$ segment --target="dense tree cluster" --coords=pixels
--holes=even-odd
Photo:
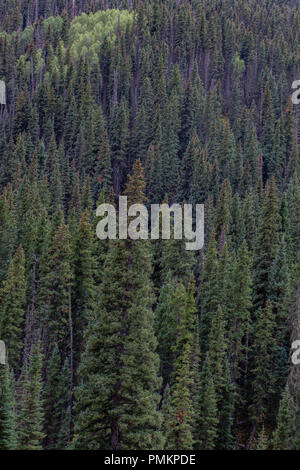
[[[300,11],[298,2],[279,0],[123,0],[0,0],[0,78],[6,82],[7,105],[0,108],[0,338],[8,346],[8,366],[0,366],[0,449],[260,449],[300,449],[300,367],[291,363],[291,342],[300,338],[300,209],[299,108],[291,102],[291,83],[300,77]],[[99,241],[96,236],[96,206],[103,201],[117,204],[118,196],[126,194],[130,203],[196,203],[205,205],[205,245],[199,252],[186,251],[184,240],[134,240]]]

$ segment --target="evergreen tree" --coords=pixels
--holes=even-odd
[[[10,371],[8,366],[0,366],[0,439],[0,450],[16,450],[18,446],[17,438],[16,415],[15,390],[15,383],[13,373]]]
[[[63,367],[61,365],[61,360],[59,351],[57,345],[53,350],[53,352],[49,362],[47,373],[47,379],[43,395],[44,405],[45,438],[44,445],[45,449],[61,449],[66,448],[69,443],[70,429],[70,424],[68,416],[68,408],[70,404],[70,377],[69,362],[67,359]]]
[[[273,440],[273,450],[289,450],[293,448],[295,430],[294,407],[293,400],[290,394],[288,384],[287,384],[283,392],[278,413],[277,426],[274,433]]]
[[[256,267],[254,279],[254,305],[256,309],[260,307],[265,307],[268,298],[270,294],[270,279],[272,263],[274,262],[278,248],[280,231],[280,217],[278,207],[278,203],[276,187],[274,179],[272,179],[270,184],[266,189],[265,199],[264,201],[262,213],[260,219],[255,249],[254,262],[255,267]]]
[[[235,383],[239,382],[240,376],[245,374],[247,368],[248,344],[248,339],[250,331],[250,310],[252,306],[252,294],[251,262],[248,250],[245,241],[242,246],[239,248],[233,269],[232,276],[231,298],[229,322],[231,366],[232,374],[232,378]]]
[[[215,448],[217,437],[218,420],[217,415],[218,414],[217,407],[217,403],[215,390],[209,356],[207,354],[201,375],[200,386],[200,394],[199,401],[200,405],[199,426],[199,441],[197,447],[202,450],[212,450]]]
[[[19,372],[20,363],[20,359],[23,343],[23,331],[25,319],[26,297],[25,262],[25,256],[21,244],[15,254],[10,264],[7,276],[0,290],[0,298],[1,302],[0,309],[0,335],[4,340],[8,349],[9,363],[12,369]]]
[[[151,260],[148,242],[140,240],[117,240],[111,242],[103,270],[103,281],[101,287],[100,301],[95,313],[95,318],[91,321],[86,334],[86,346],[79,372],[82,380],[76,391],[76,406],[75,435],[72,447],[83,449],[132,449],[147,449],[158,448],[164,444],[160,430],[161,416],[157,409],[159,399],[158,357],[155,351],[156,347],[152,312],[153,294],[150,280],[151,270]],[[129,203],[144,201],[143,191],[145,186],[142,177],[142,169],[140,163],[136,162],[133,175],[128,182],[126,193]]]
[[[267,423],[270,412],[271,406],[270,396],[274,390],[274,378],[273,371],[274,357],[275,339],[274,335],[275,331],[275,321],[271,303],[268,299],[265,309],[258,312],[258,318],[254,341],[252,348],[253,368],[251,371],[252,377],[252,403],[250,407],[251,418],[254,423]]]
[[[191,352],[190,344],[187,342],[183,347],[182,353],[175,363],[174,374],[174,382],[171,388],[171,394],[170,427],[168,439],[171,449],[176,450],[193,450],[193,422],[194,418],[193,401],[191,395],[191,391],[192,381],[190,360]]]
[[[18,385],[18,409],[17,422],[19,449],[26,450],[42,450],[42,442],[44,438],[43,427],[44,417],[42,395],[42,355],[40,349],[40,343],[36,342],[32,352],[24,364]]]
[[[264,426],[262,426],[262,428],[258,436],[256,446],[256,450],[262,451],[263,450],[267,450],[268,444],[268,438],[266,434]]]
[[[71,294],[71,288],[73,276],[73,272],[71,264],[71,256],[70,235],[67,226],[58,221],[58,226],[53,228],[48,252],[45,259],[43,269],[43,281],[41,284],[41,302],[39,314],[42,328],[43,328],[48,339],[48,346],[50,353],[56,343],[62,352],[70,352],[72,339],[71,334],[72,327]]]

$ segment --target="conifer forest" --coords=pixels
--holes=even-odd
[[[3,343],[0,367],[0,450],[300,450],[300,0],[0,0],[0,285],[0,339]],[[96,229],[99,219],[95,211],[100,204],[109,204],[118,212],[118,196],[127,196],[128,204],[204,205],[204,246],[198,250],[188,250],[184,239],[99,239]]]

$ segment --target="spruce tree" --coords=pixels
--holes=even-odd
[[[270,415],[271,405],[270,397],[274,390],[274,379],[273,370],[275,346],[275,321],[271,302],[268,300],[265,308],[259,311],[257,316],[258,318],[251,354],[253,363],[253,367],[251,371],[252,382],[251,389],[252,403],[249,409],[251,415],[251,419],[255,424],[260,423],[268,423],[268,419]]]
[[[22,372],[18,384],[18,410],[17,419],[18,433],[19,449],[26,450],[42,450],[42,442],[45,436],[43,430],[44,413],[43,409],[42,388],[42,356],[40,348],[40,343],[36,342],[30,355],[27,359],[23,366]]]
[[[79,370],[81,381],[76,390],[75,431],[73,447],[79,449],[148,449],[159,448],[164,444],[160,429],[161,423],[161,416],[157,409],[160,398],[158,392],[161,382],[158,376],[159,361],[156,351],[156,340],[154,335],[153,314],[152,310],[153,296],[151,281],[151,259],[148,242],[141,240],[117,240],[111,242],[103,269],[103,281],[101,286],[99,303],[95,312],[95,319],[91,320],[86,333],[86,347]],[[133,169],[133,175],[129,180],[126,191],[129,204],[136,202],[143,203],[145,184],[142,177],[142,168],[138,160]]]
[[[193,382],[193,378],[191,372],[191,347],[189,341],[183,345],[182,351],[175,364],[173,376],[174,383],[171,388],[170,427],[168,434],[168,441],[172,450],[193,450],[193,432],[195,416],[195,412],[193,408],[193,402],[191,394],[191,389]]]
[[[293,447],[295,431],[294,405],[292,397],[290,393],[288,383],[283,392],[282,397],[279,408],[277,422],[277,426],[274,432],[272,446],[274,450],[291,450]]]
[[[16,413],[15,390],[15,382],[13,372],[9,370],[8,366],[0,365],[0,450],[16,450],[18,446],[17,435]]]
[[[277,253],[279,243],[280,227],[280,218],[278,204],[278,199],[275,181],[272,179],[265,192],[265,197],[263,205],[262,213],[260,218],[256,242],[254,258],[255,271],[254,282],[254,305],[257,310],[260,307],[264,308],[270,293],[270,283],[271,269]]]
[[[61,449],[66,448],[69,443],[70,429],[70,424],[68,416],[68,408],[70,405],[70,370],[68,358],[66,359],[65,364],[61,366],[61,357],[57,345],[54,349],[47,368],[46,383],[43,394],[44,408],[45,437],[44,444],[45,449]]]
[[[251,321],[250,312],[252,305],[252,290],[251,267],[251,262],[250,255],[245,241],[238,251],[236,259],[234,263],[232,276],[231,297],[229,321],[229,327],[230,349],[232,377],[234,383],[239,382],[241,375],[245,377],[245,372],[247,368],[247,360],[249,351],[248,344],[248,339],[250,331],[250,323]]]
[[[21,354],[23,343],[23,330],[25,319],[26,297],[25,262],[25,255],[21,244],[15,254],[10,264],[7,276],[0,290],[0,336],[5,342],[8,350],[9,362],[12,369],[19,372]]]
[[[53,224],[53,228],[49,245],[49,248],[43,263],[42,281],[40,286],[41,302],[39,308],[39,315],[41,326],[47,336],[50,355],[56,343],[60,350],[66,353],[70,351],[72,341],[71,332],[72,328],[71,289],[73,277],[73,271],[71,263],[72,259],[72,254],[70,242],[70,234],[67,226],[61,220],[57,221],[58,227],[54,219]],[[58,212],[57,216],[61,219],[62,214]]]
[[[217,401],[213,377],[213,373],[210,362],[209,355],[207,355],[204,364],[200,380],[200,392],[199,401],[200,405],[199,424],[199,434],[197,446],[200,450],[214,450],[217,441],[218,419]]]

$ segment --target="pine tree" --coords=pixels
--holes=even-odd
[[[200,152],[200,141],[195,131],[188,145],[182,160],[180,173],[179,192],[178,197],[180,202],[183,202],[184,200],[189,201],[190,197],[190,186],[192,179],[193,172],[195,163],[199,158]]]
[[[195,380],[197,364],[194,362],[200,359],[193,354],[194,341],[197,331],[196,326],[194,290],[194,278],[191,276],[187,291],[179,284],[178,291],[181,291],[181,299],[179,298],[183,304],[179,312],[179,315],[176,334],[176,342],[173,348],[175,354],[174,367],[173,373],[171,377],[171,421],[168,436],[173,448],[177,450],[192,449],[194,441],[193,435],[195,427],[195,407],[197,390]]]
[[[184,344],[181,355],[176,361],[173,376],[174,383],[171,388],[171,415],[170,422],[171,430],[169,430],[169,444],[172,450],[193,450],[193,436],[194,418],[193,402],[191,394],[191,389],[193,381],[191,370],[190,358],[191,354],[191,347],[189,342]]]
[[[228,179],[230,182],[233,181],[234,163],[237,157],[236,155],[237,153],[236,144],[233,133],[232,133],[228,119],[224,118],[222,121],[221,133],[219,146],[218,153],[218,161],[220,173],[222,179]]]
[[[58,391],[58,400],[57,407],[59,418],[59,423],[60,425],[56,445],[56,449],[66,449],[70,446],[73,427],[73,421],[72,416],[73,404],[72,400],[73,396],[73,390],[71,387],[71,377],[69,360],[70,359],[66,358],[61,371],[59,384]]]
[[[67,447],[69,440],[70,431],[68,419],[68,408],[70,404],[70,377],[69,362],[66,358],[65,366],[61,367],[61,360],[59,351],[57,345],[53,350],[49,363],[47,371],[47,379],[43,395],[44,405],[45,438],[44,445],[45,449],[61,449]]]
[[[296,424],[294,440],[293,449],[296,450],[300,450],[300,407],[300,394],[299,391],[296,397],[296,418],[295,420]]]
[[[16,450],[18,445],[17,439],[16,416],[15,389],[15,383],[13,373],[10,371],[8,366],[0,366],[0,450]]]
[[[103,269],[103,281],[101,286],[100,299],[95,314],[95,319],[90,321],[86,334],[86,347],[79,370],[81,382],[76,391],[76,407],[75,432],[73,447],[80,449],[145,449],[160,448],[164,442],[160,433],[161,415],[156,409],[160,398],[157,392],[161,384],[158,375],[159,365],[154,334],[153,315],[152,311],[153,295],[150,279],[151,271],[151,259],[148,242],[140,240],[117,240],[111,242]],[[143,192],[145,185],[142,178],[140,162],[136,162],[133,174],[128,183],[126,193],[130,205],[136,201],[141,203],[145,200]]]
[[[74,330],[74,355],[75,369],[77,368],[83,344],[83,333],[87,325],[90,318],[94,315],[95,301],[95,282],[96,266],[95,259],[93,255],[95,242],[95,234],[93,226],[90,221],[90,215],[88,210],[85,210],[80,221],[77,236],[73,235],[73,240],[75,239],[73,256],[74,270],[74,278],[72,292],[73,330]]]
[[[25,262],[25,256],[21,244],[15,254],[10,264],[7,276],[0,290],[0,297],[1,301],[0,310],[0,335],[4,340],[8,349],[9,361],[11,368],[18,372],[20,364],[20,359],[23,343],[23,330],[25,319],[26,297]]]
[[[19,449],[26,450],[42,450],[42,442],[44,438],[43,427],[44,414],[43,410],[42,391],[42,355],[40,349],[40,343],[36,342],[32,352],[24,364],[18,385],[19,390],[18,395],[18,410],[17,421],[18,431]]]
[[[248,338],[250,331],[250,310],[252,306],[252,290],[251,267],[251,262],[250,255],[245,241],[237,252],[237,256],[233,267],[232,278],[231,297],[229,321],[230,347],[231,364],[232,376],[234,383],[238,382],[241,375],[244,375],[247,367],[248,345]]]
[[[274,133],[274,112],[272,100],[272,95],[270,87],[268,82],[266,82],[263,98],[262,121],[263,130],[262,131],[262,141],[264,162],[263,171],[263,178],[265,182],[267,180],[271,173],[272,149],[273,145]]]
[[[211,326],[211,322],[214,314],[217,310],[220,303],[220,291],[216,281],[218,278],[218,272],[219,268],[218,263],[218,257],[215,236],[215,232],[212,231],[207,249],[202,282],[199,287],[198,302],[200,309],[200,341],[201,351],[207,351],[208,346],[207,341]]]
[[[162,432],[164,439],[164,450],[172,450],[173,444],[172,426],[171,423],[172,418],[171,411],[171,399],[170,386],[168,383],[165,388],[161,407],[162,419]]]
[[[258,436],[256,446],[256,450],[260,451],[267,450],[268,444],[268,438],[265,431],[265,427],[263,425],[262,428]]]
[[[217,403],[215,389],[213,379],[213,375],[209,358],[207,354],[204,364],[200,380],[200,395],[199,400],[200,404],[199,425],[199,435],[197,447],[202,450],[214,450],[217,439],[217,429],[218,425],[217,410]]]
[[[273,450],[289,450],[293,448],[295,430],[294,407],[293,400],[290,394],[288,383],[283,392],[278,413],[277,426],[274,433],[272,444]]]
[[[217,448],[229,449],[232,438],[231,429],[234,404],[234,391],[227,357],[228,353],[228,340],[225,333],[227,324],[224,317],[224,313],[220,305],[212,320],[209,338],[209,345],[208,350],[210,366],[214,373],[213,379],[215,391],[215,396],[217,405],[219,421],[218,432],[218,439],[216,445]]]
[[[230,226],[231,216],[230,210],[231,206],[232,191],[230,183],[226,178],[222,185],[222,186],[216,207],[214,223],[214,226],[216,234],[216,239],[219,244],[219,249],[222,250],[222,247],[228,235]]]
[[[128,163],[127,156],[129,141],[129,128],[128,130],[129,120],[128,111],[125,97],[123,97],[120,104],[115,107],[112,118],[111,129],[111,140],[112,162],[114,181],[114,189],[117,194],[120,194],[120,190],[124,179],[124,173]]]
[[[98,195],[100,191],[100,188],[103,188],[106,196],[108,195],[112,182],[111,154],[108,136],[106,129],[103,134],[103,138],[102,142],[100,146],[99,153],[98,157],[95,163],[95,172],[93,182],[93,189],[94,195]]]
[[[177,282],[169,276],[161,289],[158,304],[155,311],[155,327],[158,344],[157,351],[160,357],[160,372],[163,379],[163,386],[170,383],[170,377],[172,372],[175,355],[173,348],[176,341],[176,336],[178,319],[181,317],[184,306],[185,295],[185,291],[184,287],[181,283]]]
[[[160,252],[159,259],[160,276],[163,283],[165,281],[169,273],[175,278],[187,284],[190,276],[193,272],[196,260],[195,259],[195,253],[192,251],[188,251],[185,246],[186,240],[179,240],[175,239],[171,228],[171,239],[167,240],[159,241],[159,248]]]
[[[58,226],[54,223],[48,252],[44,261],[41,287],[41,303],[39,307],[39,317],[41,322],[41,326],[47,335],[48,339],[48,347],[50,354],[55,344],[59,347],[60,351],[69,352],[71,345],[72,316],[71,305],[71,289],[73,277],[73,272],[71,264],[72,254],[70,243],[70,234],[66,225],[58,220]]]
[[[0,279],[3,280],[7,273],[8,267],[11,260],[16,249],[17,226],[17,222],[15,202],[15,194],[13,193],[13,189],[11,185],[8,185],[4,191],[0,198],[0,222],[2,229],[0,232]]]
[[[260,307],[265,307],[270,291],[270,279],[272,263],[274,262],[278,248],[280,231],[280,218],[278,206],[278,201],[276,187],[274,179],[272,179],[269,186],[267,187],[262,212],[260,219],[255,249],[254,260],[254,264],[256,268],[254,279],[254,305],[256,309]]]
[[[221,401],[225,377],[224,372],[224,368],[227,351],[227,338],[225,338],[226,323],[224,317],[224,313],[220,305],[218,308],[213,317],[209,337],[209,347],[208,345],[210,364],[214,372],[214,384],[216,393],[217,401]]]
[[[274,378],[273,371],[275,344],[275,321],[271,303],[268,299],[265,309],[259,311],[257,317],[258,317],[254,340],[251,353],[253,362],[253,369],[251,370],[252,380],[251,392],[252,398],[252,403],[249,409],[251,414],[251,418],[254,423],[267,423],[271,407],[270,397],[274,390]]]

